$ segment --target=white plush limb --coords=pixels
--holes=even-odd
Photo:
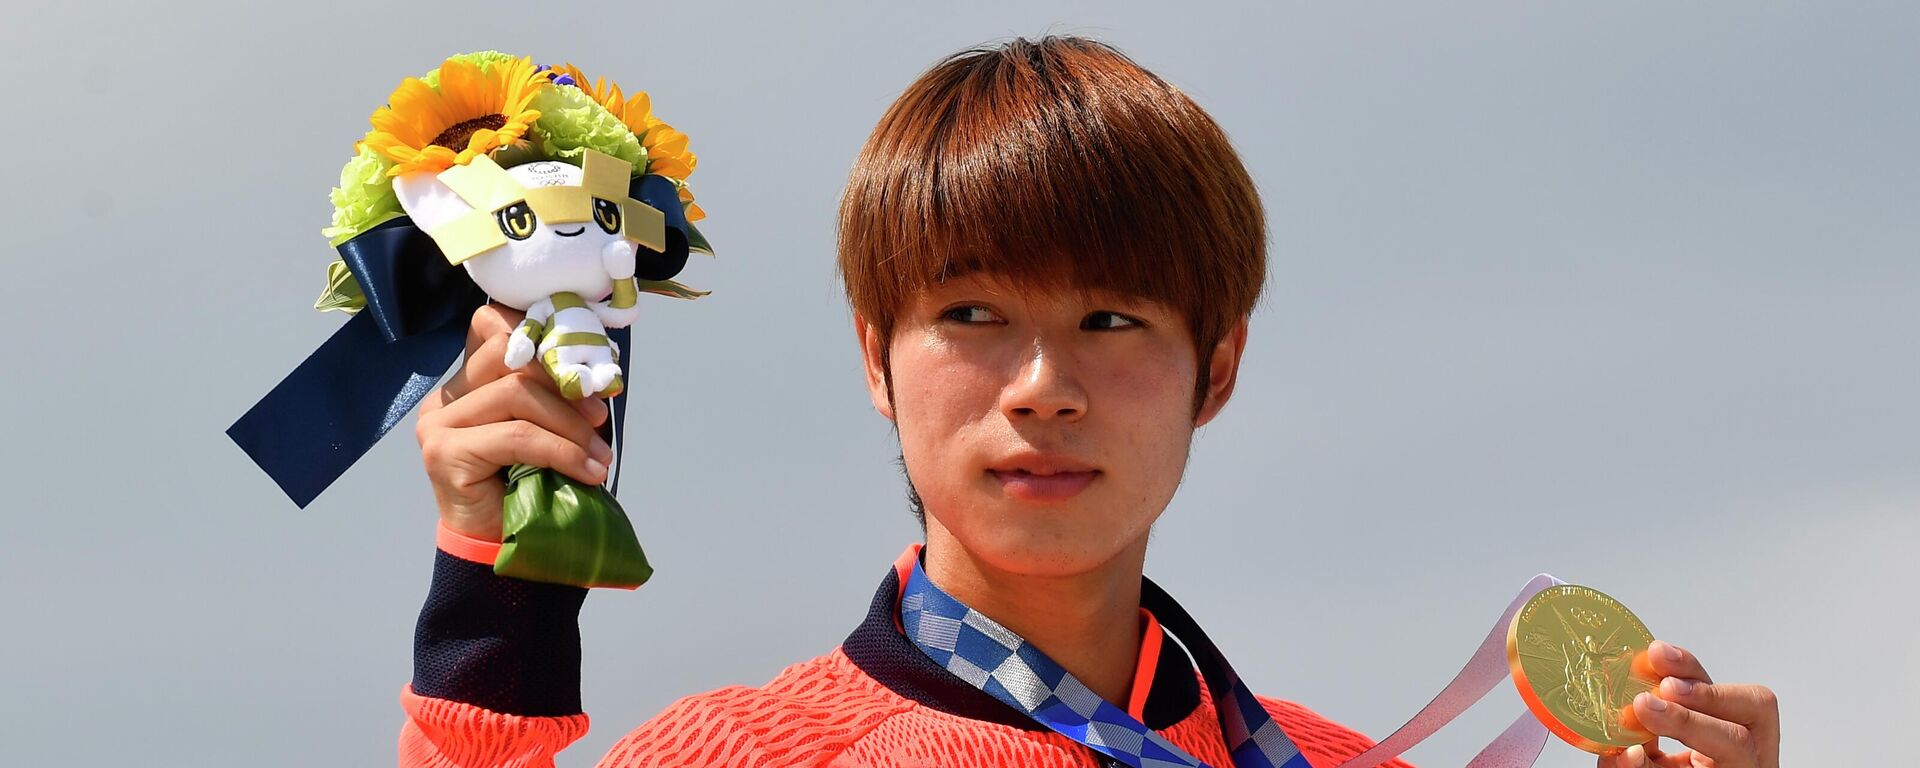
[[[617,308],[613,307],[607,302],[590,302],[588,306],[598,318],[604,327],[611,328],[629,327],[637,319],[638,307]]]
[[[555,311],[550,297],[540,300],[529,306],[526,312],[525,317],[545,326],[552,317]]]
[[[636,245],[624,239],[615,239],[604,246],[602,256],[604,266],[610,278],[617,281],[632,278],[636,268]]]
[[[527,322],[523,322],[515,328],[509,337],[504,362],[511,369],[520,369],[531,361],[537,352],[537,343],[529,332]],[[555,311],[550,298],[538,301],[529,307],[525,316],[526,321],[543,326],[550,321]]]
[[[509,338],[504,361],[507,367],[511,369],[520,369],[527,365],[533,358],[536,352],[536,344],[528,334],[524,326],[520,326],[515,329]]]
[[[594,389],[595,394],[605,392],[620,375],[620,369],[617,363],[610,362],[598,364],[592,366]]]

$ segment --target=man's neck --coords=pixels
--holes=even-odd
[[[1027,575],[996,568],[967,552],[943,527],[930,518],[924,568],[929,577],[944,591],[1020,635],[1067,670],[1100,697],[1126,710],[1141,645],[1139,602],[1145,540],[1091,571],[1072,575]]]

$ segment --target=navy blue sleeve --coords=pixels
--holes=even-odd
[[[579,690],[581,650],[578,616],[588,590],[584,588],[527,581],[495,575],[490,567],[437,551],[431,587],[416,628],[412,690],[417,695],[461,702],[502,713],[527,716],[564,716],[582,713]]]

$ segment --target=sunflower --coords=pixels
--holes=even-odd
[[[652,115],[649,94],[639,91],[630,99],[624,99],[620,87],[605,80],[589,80],[584,73],[571,63],[553,70],[561,78],[570,79],[572,84],[623,122],[639,139],[647,154],[646,173],[664,176],[675,181],[681,201],[686,204],[686,217],[690,222],[705,219],[705,214],[693,200],[693,195],[685,181],[697,167],[697,156],[688,149],[689,137]]]
[[[491,64],[463,56],[446,59],[438,71],[437,87],[424,79],[408,78],[391,93],[387,104],[371,115],[372,128],[363,143],[393,161],[390,177],[414,171],[438,171],[504,147],[520,146],[529,126],[540,116],[538,111],[527,108],[536,93],[550,81],[550,73],[536,69],[529,57]]]

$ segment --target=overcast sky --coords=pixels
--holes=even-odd
[[[784,666],[831,650],[856,622],[889,563],[919,533],[904,508],[890,429],[869,407],[832,261],[832,214],[851,159],[888,102],[941,55],[984,41],[1058,30],[1108,39],[1190,94],[1228,130],[1264,194],[1272,232],[1272,277],[1234,402],[1200,437],[1185,485],[1157,529],[1147,570],[1198,616],[1256,691],[1297,701],[1379,738],[1445,684],[1519,585],[1542,569],[1620,597],[1660,636],[1696,650],[1719,680],[1765,682],[1781,693],[1788,765],[1879,765],[1920,713],[1920,621],[1913,612],[1920,500],[1920,5],[1900,2],[1267,3],[1227,6],[1037,2],[816,4],[788,3],[13,3],[0,19],[0,47],[11,61],[1,296],[15,350],[3,381],[8,497],[0,708],[10,764],[372,766],[392,761],[415,618],[431,566],[434,507],[408,421],[307,510],[298,510],[221,432],[344,320],[308,309],[325,277],[327,193],[369,114],[398,82],[453,53],[490,47],[580,67],[652,94],[655,112],[689,134],[702,162],[693,178],[719,259],[694,261],[682,278],[715,294],[695,303],[648,299],[634,342],[655,365],[639,374],[623,497],[659,574],[640,591],[595,593],[585,608],[585,702],[595,726],[560,762],[589,766],[621,735],[685,694],[768,680]],[[1423,766],[1459,766],[1522,707],[1505,688],[1412,755]],[[1555,741],[1541,766],[1591,766],[1591,758]]]

